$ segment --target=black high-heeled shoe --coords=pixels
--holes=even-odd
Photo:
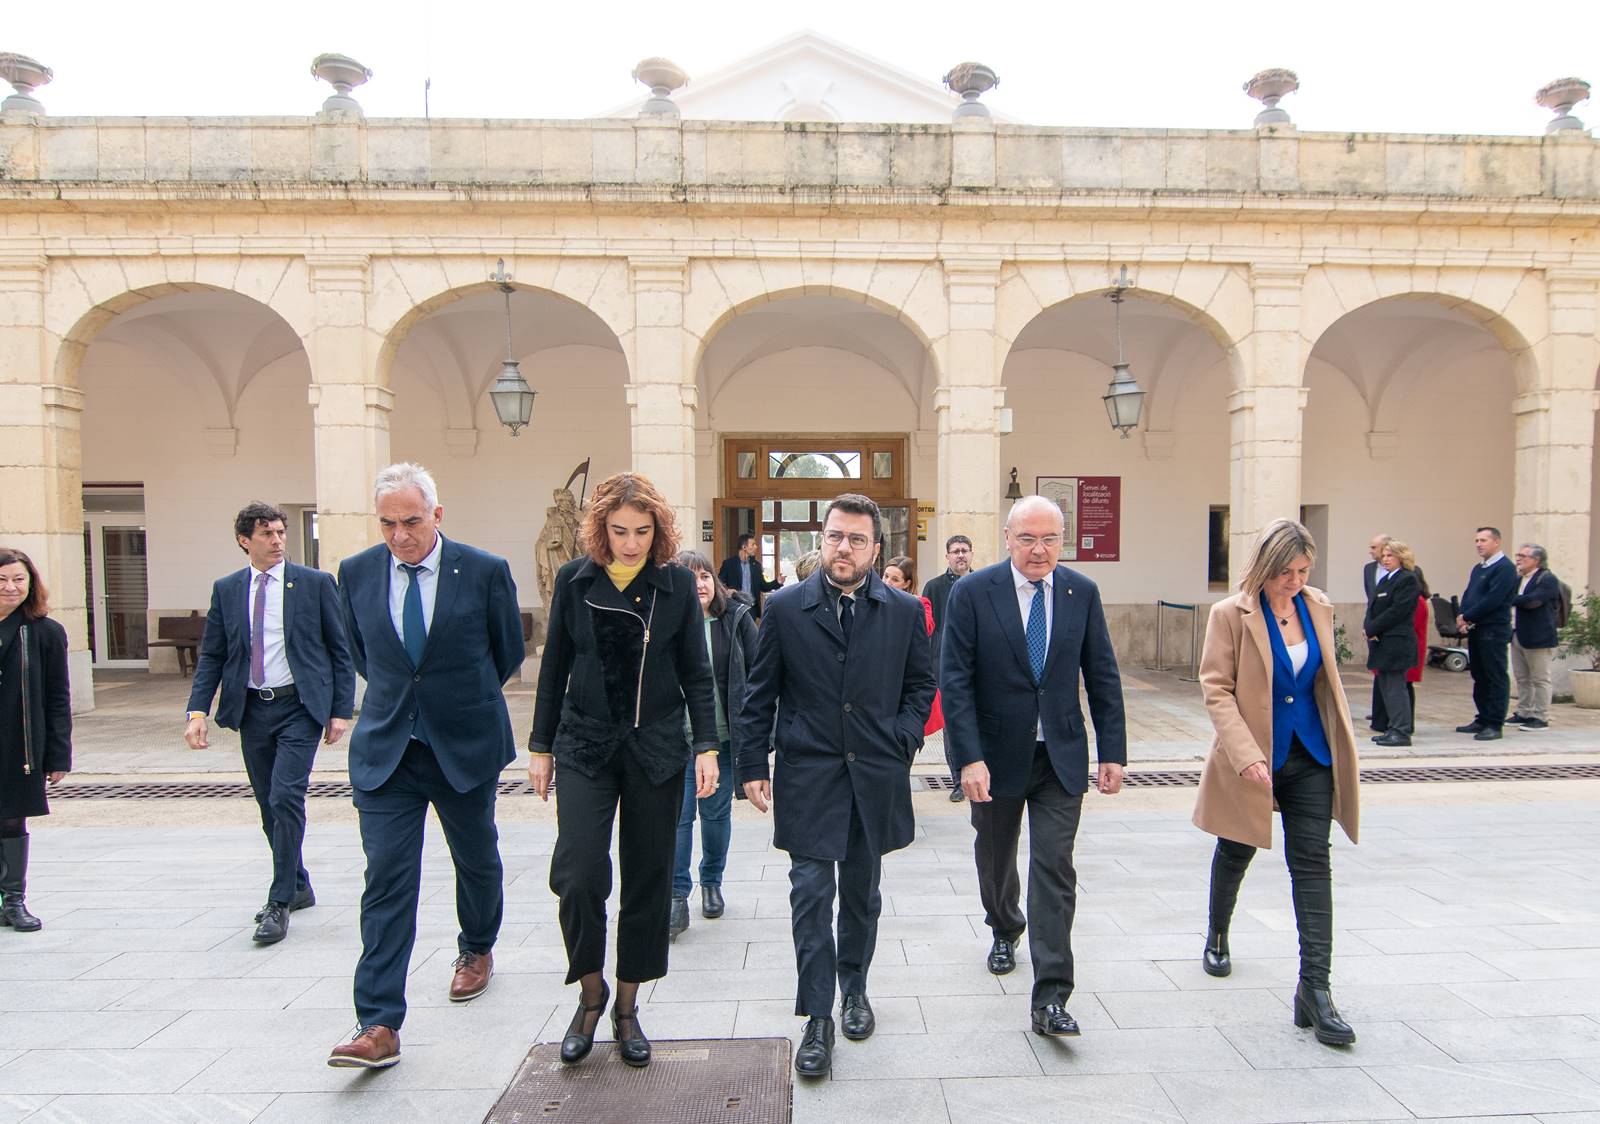
[[[651,1058],[651,1044],[644,1035],[637,1019],[638,1008],[636,1004],[629,1012],[623,1012],[619,1009],[613,1009],[611,1015],[614,1038],[617,1042],[620,1055],[625,1064],[634,1067],[644,1067],[649,1065]],[[624,1021],[632,1024],[634,1033],[626,1038],[622,1033],[621,1025]]]
[[[598,1003],[591,1006],[580,1004],[568,1031],[561,1044],[560,1057],[563,1063],[571,1065],[582,1061],[591,1051],[600,1019],[599,1014],[605,1010],[610,998],[610,988],[602,978],[602,994]],[[595,1014],[594,1026],[586,1034],[582,1031],[587,1014]]]

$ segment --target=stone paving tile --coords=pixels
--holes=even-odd
[[[139,981],[114,979],[93,981],[14,981],[0,989],[0,1012],[87,1011],[95,1011],[140,987]]]
[[[1039,1076],[1043,1071],[1028,1042],[1026,1030],[1003,1033],[927,1034],[913,1038],[891,1035],[876,1035],[862,1042],[851,1042],[840,1037],[834,1053],[832,1074],[835,1081],[870,1080],[901,1078],[939,1079],[988,1076]]]
[[[472,1121],[482,1119],[497,1101],[504,1089],[394,1091],[359,1087],[350,1090],[331,1093],[287,1093],[280,1096],[256,1119],[255,1124],[395,1124],[400,1121]]]
[[[127,1094],[175,1092],[216,1059],[218,1050],[196,1049],[173,1050],[142,1048],[134,1049],[32,1049],[0,1070],[0,1079],[9,1092],[40,1094]]]
[[[793,1124],[862,1124],[865,1120],[877,1124],[949,1124],[944,1092],[936,1081],[892,1080],[860,1082],[796,1079],[793,1088]]]
[[[1350,1046],[1330,1047],[1318,1043],[1309,1029],[1295,1027],[1289,1020],[1252,1025],[1234,1025],[1221,1028],[1221,1032],[1232,1046],[1257,1070],[1286,1070],[1363,1067],[1379,1064],[1409,1064],[1448,1063],[1453,1059],[1406,1023],[1358,1020],[1347,1013],[1357,1034],[1357,1042]]]
[[[1595,948],[1600,946],[1600,924],[1572,923],[1547,923],[1536,925],[1501,926],[1501,931],[1515,939],[1537,949]]]
[[[1109,962],[1100,964],[1083,961],[1074,956],[1075,988],[1086,992],[1169,991],[1178,989],[1172,979],[1155,964],[1147,962]],[[1019,961],[1019,967],[1013,972],[998,978],[1006,994],[1028,994],[1032,987],[1031,965],[1026,967]],[[1205,975],[1196,964],[1193,970],[1198,975]]]
[[[17,1028],[20,1038],[25,1040],[29,1049],[130,1049],[147,1043],[157,1034],[184,1015],[183,1009],[169,1009],[156,1011],[59,1011],[31,1012],[17,1020],[27,1029]]]
[[[40,952],[29,956],[0,956],[0,983],[21,980],[70,980],[104,963],[117,954],[113,952]]]
[[[1582,979],[1592,981],[1600,980],[1600,956],[1596,956],[1593,949],[1571,948],[1525,952],[1484,952],[1479,958],[1516,980]],[[1591,981],[1590,988],[1597,986]]]
[[[135,1011],[229,1010],[238,1011],[276,1010],[285,1008],[317,982],[313,979],[274,978],[270,979],[226,979],[206,980],[202,986],[191,981],[152,980],[110,1003],[103,1009],[108,1012]]]
[[[181,979],[195,980],[232,978],[246,975],[267,964],[278,954],[266,948],[177,953],[155,952],[122,953],[78,977],[83,981],[102,980],[158,980]]]
[[[755,1000],[738,1002],[732,1035],[740,1038],[785,1037],[798,1044],[804,1027],[804,1020],[794,1014],[794,1000]],[[875,1036],[893,1036],[924,1035],[931,1028],[925,1023],[918,1000],[913,997],[872,997],[872,1004],[876,1020]],[[654,1027],[655,1011],[672,1009],[680,1004],[653,1004],[646,1012],[650,1017],[650,1026]],[[916,1049],[916,1044],[909,1042],[905,1048]],[[840,1034],[839,1043],[845,1041]]]
[[[950,1120],[964,1124],[1015,1124],[1020,1121],[1118,1121],[1145,1124],[1180,1124],[1183,1118],[1154,1076],[1137,1074],[1056,1076],[1027,1079],[1004,1078],[946,1079],[942,1082]]]
[[[1233,991],[1211,992],[1157,992],[1100,993],[1096,996],[1118,1026],[1125,1029],[1217,1026],[1291,1019],[1289,1004],[1265,988]]]
[[[57,1097],[28,1120],[28,1124],[142,1124],[158,1120],[164,1124],[222,1124],[253,1121],[273,1102],[276,1093],[248,1094],[230,1093],[223,1095],[177,1093],[162,1095],[129,1095],[119,1094],[73,1095]]]
[[[1423,1018],[1470,1018],[1480,1013],[1476,1007],[1455,993],[1453,989],[1439,984],[1406,985],[1398,984],[1390,986],[1370,985],[1339,986],[1333,994],[1341,1013],[1353,1023],[1399,1021]],[[1284,1004],[1285,1011],[1291,1010],[1294,988],[1286,988],[1274,991]]]
[[[1449,1065],[1375,1066],[1365,1071],[1414,1114],[1424,1117],[1503,1113],[1550,1113],[1600,1110],[1600,1084],[1560,1061],[1534,1062],[1519,1061]]]
[[[1028,1031],[1030,1024],[1029,1000],[1026,994],[997,996],[960,996],[925,994],[920,997],[923,1019],[929,1031],[935,1033],[956,1033],[968,1031],[996,1032],[1017,1030]],[[1109,1030],[1117,1027],[1096,995],[1078,991],[1066,1005],[1086,1033],[1092,1030]]]
[[[1360,1069],[1294,1069],[1253,1073],[1172,1073],[1158,1075],[1156,1079],[1182,1114],[1185,1124],[1277,1124],[1281,1122],[1329,1121],[1353,1118],[1368,1120],[1411,1119],[1411,1113]]]
[[[0,1124],[16,1124],[40,1110],[55,1098],[51,1095],[21,1095],[0,1091]]]
[[[1600,1058],[1600,1023],[1586,1017],[1569,1015],[1514,1018],[1455,1020],[1418,1020],[1411,1023],[1412,1028],[1459,1062],[1470,1062],[1586,1058]]]
[[[1359,931],[1360,938],[1383,954],[1474,953],[1486,950],[1525,950],[1541,947],[1515,934],[1538,926],[1497,927],[1490,925],[1468,926],[1415,927],[1397,929],[1366,929]],[[1336,942],[1338,955],[1347,954],[1341,942]],[[1596,933],[1596,943],[1600,943],[1600,933]]]
[[[1087,1029],[1077,1038],[1052,1038],[1030,1034],[1028,1040],[1045,1074],[1053,1075],[1161,1073],[1159,1072],[1248,1070],[1251,1064],[1214,1028],[1149,1029],[1145,1030]]]
[[[183,1093],[344,1093],[352,1111],[373,1094],[438,1090],[496,1089],[495,1096],[509,1084],[531,1044],[520,1041],[497,1041],[484,1035],[460,1042],[412,1043],[402,1029],[400,1063],[390,1069],[369,1072],[328,1067],[325,1062],[329,1050],[341,1041],[341,1037],[315,1038],[296,1046],[266,1045],[255,1048],[235,1048],[220,1052],[213,1063],[183,1086]],[[398,1116],[397,1120],[422,1119]]]

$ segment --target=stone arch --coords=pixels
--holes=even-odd
[[[417,323],[439,310],[466,297],[495,290],[481,257],[412,259],[380,259],[373,261],[373,288],[368,300],[367,323],[379,342],[375,372],[376,384],[387,387],[395,353]],[[590,315],[608,330],[625,356],[630,356],[634,316],[625,260],[535,258],[506,262],[516,291],[540,293],[574,305],[576,310]]]

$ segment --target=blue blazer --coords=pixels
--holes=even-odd
[[[284,574],[283,619],[286,655],[300,703],[319,724],[326,728],[332,718],[351,719],[354,707],[355,670],[347,641],[344,618],[332,574],[286,562]],[[250,631],[246,608],[250,570],[248,566],[215,582],[187,709],[207,713],[220,686],[216,722],[226,728],[237,729],[243,716],[250,664]]]
[[[420,664],[414,668],[389,613],[390,551],[381,543],[343,561],[339,575],[346,624],[358,673],[368,682],[361,717],[350,740],[349,769],[353,787],[367,791],[380,787],[394,771],[406,749],[419,714],[443,774],[457,792],[466,792],[496,777],[515,757],[515,744],[502,686],[520,668],[525,652],[514,582],[505,559],[445,538],[440,555],[434,612]]]
[[[1307,659],[1299,673],[1295,674],[1276,618],[1269,608],[1263,614],[1273,656],[1273,771],[1282,768],[1292,745],[1292,738],[1296,735],[1313,758],[1323,765],[1331,765],[1332,757],[1314,695],[1316,678],[1322,664],[1321,648],[1303,595],[1297,594],[1294,603],[1308,643]]]
[[[1028,788],[1037,742],[1036,725],[1043,717],[1043,736],[1058,779],[1069,794],[1082,794],[1087,790],[1089,771],[1087,732],[1079,701],[1079,681],[1084,684],[1095,729],[1099,762],[1127,763],[1125,715],[1118,667],[1097,585],[1085,576],[1059,564],[1054,570],[1052,631],[1041,683],[1034,682],[1009,558],[968,575],[952,585],[945,613],[939,672],[945,723],[946,753],[952,772],[981,759],[989,768],[993,796],[1021,796]]]
[[[732,730],[739,782],[768,779],[768,745],[777,750],[773,786],[774,846],[795,855],[838,861],[845,857],[853,806],[861,818],[869,842],[879,855],[910,845],[916,829],[908,779],[935,693],[922,600],[887,586],[875,572],[869,574],[859,596],[851,638],[847,644],[821,569],[803,582],[791,583],[769,596],[743,706]]]
[[[1480,564],[1473,567],[1459,607],[1461,615],[1474,625],[1473,633],[1483,639],[1509,641],[1511,632],[1511,609],[1520,581],[1513,562],[1503,557],[1493,565],[1487,568]]]
[[[1525,591],[1513,598],[1515,624],[1514,633],[1517,642],[1525,649],[1545,649],[1557,647],[1559,640],[1556,618],[1561,593],[1558,578],[1549,569],[1541,568],[1534,573]]]

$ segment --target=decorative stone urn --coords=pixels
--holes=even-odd
[[[311,72],[313,77],[326,81],[333,86],[335,93],[324,102],[322,108],[324,112],[341,111],[361,113],[361,105],[350,95],[353,88],[366,82],[372,77],[372,71],[350,57],[335,53],[323,53],[312,59]]]
[[[998,77],[991,68],[983,64],[969,61],[957,65],[944,75],[942,81],[950,90],[963,98],[963,102],[953,110],[953,119],[958,120],[965,118],[985,118],[993,116],[987,107],[979,103],[978,98],[984,93],[998,85]]]
[[[650,88],[651,96],[641,107],[639,116],[648,116],[677,118],[681,116],[679,109],[671,99],[672,93],[688,84],[689,78],[683,69],[666,58],[652,57],[640,61],[632,72],[632,77]]]
[[[14,88],[15,93],[0,102],[0,111],[19,111],[43,116],[45,110],[43,104],[31,95],[36,87],[49,83],[53,77],[53,70],[26,55],[0,51],[0,78],[4,78]]]
[[[1591,88],[1589,83],[1575,76],[1555,80],[1539,89],[1535,96],[1536,103],[1554,112],[1557,116],[1546,124],[1545,132],[1549,134],[1570,130],[1583,131],[1584,123],[1570,112],[1573,107],[1589,98]]]
[[[1282,68],[1274,68],[1260,71],[1244,84],[1243,89],[1250,96],[1262,102],[1265,107],[1254,119],[1254,126],[1290,125],[1290,117],[1286,111],[1278,107],[1279,100],[1299,89],[1299,79],[1294,71]]]

